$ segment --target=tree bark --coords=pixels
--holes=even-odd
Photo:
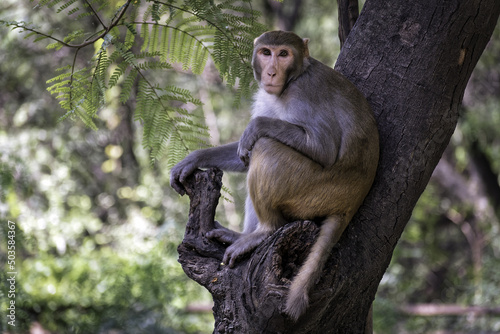
[[[180,261],[189,276],[207,288],[214,297],[215,333],[362,333],[368,313],[379,283],[390,261],[392,253],[418,199],[424,189],[456,126],[459,106],[468,80],[495,27],[500,11],[500,3],[496,0],[456,1],[381,1],[368,0],[345,43],[335,68],[350,79],[365,95],[373,108],[379,127],[381,148],[379,165],[375,182],[364,203],[334,249],[321,278],[311,296],[308,312],[295,323],[281,313],[290,279],[296,273],[315,238],[318,228],[313,222],[294,222],[280,229],[232,270],[220,264],[225,247],[204,239],[204,233],[213,227],[213,208],[204,202],[216,194],[215,187],[220,185],[219,172],[212,170],[196,175],[197,179],[189,191],[192,203],[185,239],[179,247]]]

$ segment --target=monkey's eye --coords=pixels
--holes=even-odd
[[[279,54],[280,57],[285,57],[289,55],[287,54],[289,54],[287,50],[281,50],[281,52]]]
[[[265,48],[264,47],[261,51],[262,54],[266,56],[270,56],[271,55],[271,51],[269,49]]]

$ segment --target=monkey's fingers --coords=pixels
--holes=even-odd
[[[223,263],[229,266],[229,268],[234,268],[238,255],[239,254],[233,254],[232,249],[233,248],[229,247],[224,254]]]
[[[223,262],[231,268],[233,268],[237,262],[247,254],[251,253],[261,241],[261,237],[266,235],[265,234],[257,235],[251,233],[249,234],[244,234],[230,246],[226,250],[224,256]]]
[[[171,187],[179,194],[182,196],[185,195],[186,192],[182,185],[182,184],[175,183],[171,183]]]
[[[247,168],[249,166],[250,156],[250,151],[245,144],[243,137],[240,140],[237,151],[238,156],[240,159],[244,164]]]
[[[193,172],[197,169],[197,165],[185,159],[171,169],[171,185],[180,195],[184,195],[186,193],[186,189],[184,185],[188,177],[193,174]]]
[[[171,171],[170,183],[171,187],[178,193],[182,196],[186,193],[184,185],[181,183],[179,174],[174,170]]]
[[[240,234],[234,231],[228,229],[224,227],[217,222],[216,221],[216,226],[217,228],[213,230],[206,233],[206,237],[209,239],[214,240],[227,244],[233,244],[240,236]]]
[[[248,150],[244,149],[243,148],[240,152],[239,150],[239,157],[240,159],[244,164],[247,168],[249,166],[250,158],[250,152]]]

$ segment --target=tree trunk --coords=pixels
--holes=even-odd
[[[392,253],[418,199],[424,189],[456,126],[459,106],[468,80],[495,27],[500,11],[500,3],[496,0],[456,1],[380,1],[368,0],[344,45],[335,68],[349,78],[365,95],[371,104],[379,126],[381,149],[379,166],[375,182],[366,200],[334,249],[321,278],[311,296],[309,311],[294,324],[282,312],[288,285],[302,262],[319,229],[313,222],[294,222],[280,229],[232,270],[220,264],[225,247],[204,239],[204,233],[213,227],[214,200],[209,195],[219,198],[215,188],[220,182],[220,173],[214,170],[198,174],[190,190],[192,207],[184,241],[179,247],[180,261],[186,273],[209,290],[214,298],[215,333],[363,333],[367,315],[380,281],[390,261]]]

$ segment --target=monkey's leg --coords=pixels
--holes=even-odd
[[[280,227],[286,224],[286,221],[283,217],[280,211],[274,208],[268,203],[257,203],[255,207],[254,206],[250,207],[255,209],[252,214],[253,224],[257,223],[257,228],[250,233],[243,233],[239,239],[234,242],[231,246],[227,248],[224,257],[224,263],[228,264],[230,267],[234,267],[234,265],[239,258],[248,253],[253,251],[257,247],[269,236]],[[255,202],[253,197],[251,202],[247,200],[247,205]],[[248,225],[244,228],[247,229]],[[257,216],[259,217],[257,222]]]
[[[254,208],[253,203],[249,195],[247,195],[245,205],[245,209],[244,228],[243,233],[246,234],[250,233],[256,230],[259,224],[259,220],[256,213]]]
[[[233,243],[242,236],[242,234],[231,230],[221,225],[217,222],[214,222],[216,226],[214,230],[210,231],[206,234],[207,238],[214,239],[227,244],[231,244]],[[257,227],[259,222],[256,214],[251,200],[249,196],[247,196],[245,207],[245,212],[244,227],[243,234],[248,234],[254,231]]]

